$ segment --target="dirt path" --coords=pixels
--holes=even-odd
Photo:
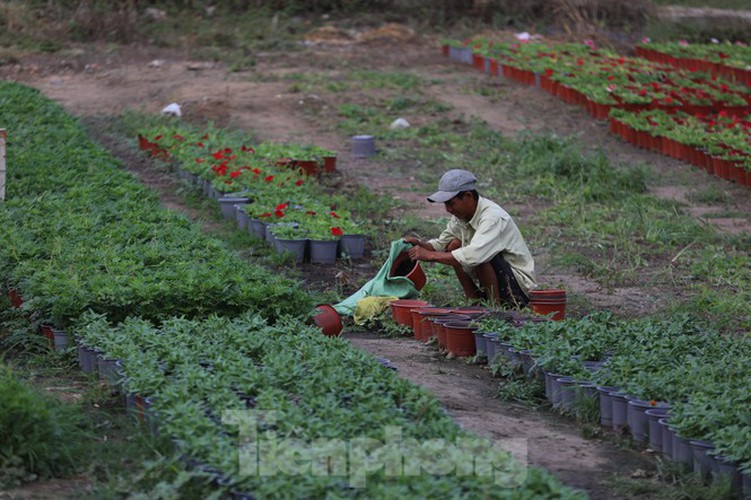
[[[654,466],[647,456],[636,451],[618,448],[611,439],[584,439],[580,428],[570,420],[545,410],[497,400],[498,383],[484,366],[467,364],[460,360],[448,360],[439,354],[436,348],[407,338],[380,338],[367,334],[346,334],[346,338],[354,345],[376,356],[389,359],[397,368],[400,375],[436,394],[452,418],[464,428],[481,436],[492,439],[525,438],[528,444],[528,457],[531,465],[544,468],[554,474],[565,483],[587,491],[592,499],[626,498],[613,491],[611,480],[616,476],[627,477],[639,471],[651,470]]]
[[[70,112],[93,122],[95,116],[118,114],[129,108],[154,113],[170,102],[180,102],[186,116],[213,120],[219,125],[251,131],[258,140],[312,142],[339,152],[338,168],[353,180],[387,196],[399,197],[408,203],[411,213],[425,218],[443,215],[442,208],[424,203],[423,195],[404,187],[415,185],[415,179],[379,160],[356,160],[349,155],[349,139],[319,127],[307,112],[314,106],[317,113],[335,113],[335,104],[317,96],[291,90],[278,76],[293,72],[314,72],[335,55],[361,67],[417,71],[425,78],[440,77],[444,84],[430,89],[433,97],[452,105],[455,115],[478,116],[508,136],[527,130],[579,135],[588,147],[603,147],[610,157],[631,164],[646,163],[669,175],[689,176],[694,186],[712,184],[731,193],[738,207],[751,214],[747,193],[668,158],[635,149],[609,134],[605,125],[590,118],[582,109],[565,105],[540,90],[502,81],[491,82],[501,96],[490,105],[487,97],[469,93],[466,89],[480,83],[487,84],[488,77],[468,67],[441,59],[436,44],[424,41],[403,46],[319,47],[273,59],[271,54],[257,54],[258,64],[252,72],[232,73],[222,66],[192,64],[171,53],[128,49],[110,57],[79,52],[66,60],[31,57],[18,67],[3,68],[3,77],[29,83],[60,103]],[[479,434],[494,437],[526,437],[529,441],[531,463],[547,468],[568,484],[586,489],[593,498],[615,498],[609,480],[614,475],[628,477],[633,471],[651,468],[648,457],[616,447],[611,441],[583,439],[576,425],[553,414],[499,401],[496,397],[497,384],[485,369],[437,357],[435,351],[407,339],[383,339],[349,334],[354,346],[395,361],[401,375],[432,391],[460,424]],[[555,274],[540,261],[539,275],[543,283],[565,283],[571,290],[586,295],[595,306],[606,307],[614,304],[644,313],[656,303],[648,290],[607,290],[580,277]],[[108,146],[140,174],[144,182],[160,192],[167,207],[189,211],[175,194],[174,184],[161,173],[152,170],[126,147],[109,142]],[[686,192],[657,185],[654,192],[658,196],[680,200],[699,217],[703,208],[690,202]],[[733,218],[723,223],[734,230],[749,230],[748,219]]]

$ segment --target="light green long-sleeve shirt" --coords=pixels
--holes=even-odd
[[[444,251],[448,243],[455,238],[461,240],[461,247],[451,252],[455,258],[470,275],[474,276],[474,266],[490,261],[499,252],[509,264],[517,281],[527,295],[536,285],[533,259],[519,230],[512,218],[506,211],[493,201],[479,197],[476,211],[469,223],[452,216],[444,230],[438,238],[428,241],[436,251]]]

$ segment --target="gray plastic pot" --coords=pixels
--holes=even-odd
[[[375,139],[373,135],[356,135],[351,138],[351,152],[354,158],[368,158],[376,154]]]
[[[673,436],[674,432],[668,424],[667,418],[662,418],[657,421],[661,428],[662,442],[662,452],[665,457],[672,460],[673,455]]]
[[[344,254],[348,255],[350,259],[359,259],[363,257],[365,248],[366,239],[365,235],[357,234],[345,234],[341,236],[340,245],[341,250]]]
[[[728,459],[721,455],[716,455],[713,457],[717,467],[716,472],[713,472],[713,481],[729,480],[731,489],[734,493],[739,494],[742,490],[743,479],[737,463]]]
[[[487,359],[488,359],[488,364],[492,364],[493,361],[498,353],[499,348],[498,333],[487,333],[482,336],[485,338]]]
[[[599,394],[600,412],[600,424],[607,427],[612,427],[612,399],[610,395],[611,392],[617,391],[618,388],[614,386],[598,386],[597,390]]]
[[[578,388],[578,382],[573,377],[566,376],[557,378],[556,380],[559,385],[560,397],[560,408],[569,412],[573,410],[576,399],[576,392]]]
[[[693,470],[693,455],[689,441],[689,440],[680,436],[674,431],[672,435],[672,460],[677,463],[685,464],[690,470]]]
[[[553,374],[548,375],[550,382],[550,400],[553,408],[559,408],[561,405],[561,397],[562,399],[561,390],[561,385],[559,379],[563,377]]]
[[[249,218],[247,214],[244,210],[242,204],[238,205],[234,205],[236,210],[235,213],[236,219],[237,229],[243,231],[247,231],[248,229]]]
[[[328,264],[334,264],[336,261],[338,242],[337,240],[309,240],[309,254],[311,263]]]
[[[706,481],[710,479],[712,474],[714,457],[706,452],[714,449],[714,445],[712,442],[704,440],[690,440],[689,444],[692,453],[693,467],[694,472],[701,480]]]
[[[485,337],[485,333],[478,331],[474,331],[476,351],[478,353],[476,354],[487,355],[487,341]]]
[[[649,434],[649,448],[658,452],[663,452],[662,427],[659,423],[659,419],[667,417],[669,409],[665,408],[650,408],[645,411],[648,420]]]
[[[277,238],[275,241],[275,246],[278,253],[288,252],[293,255],[296,263],[298,264],[303,263],[308,246],[308,241],[305,239],[285,239]]]
[[[65,350],[68,346],[69,340],[67,333],[63,330],[53,329],[54,349],[57,353]]]
[[[113,358],[106,358],[101,355],[98,359],[98,377],[99,381],[106,382],[109,387],[114,389],[118,387],[120,378],[117,372],[117,368],[116,364],[118,360]]]
[[[628,427],[627,396],[625,393],[617,392],[610,392],[612,407],[612,428],[615,430],[623,429]]]
[[[658,402],[652,405],[650,401],[635,399],[629,399],[627,413],[629,428],[633,439],[638,442],[644,442],[648,440],[649,436],[649,419],[646,413],[647,410],[655,408],[662,408],[669,409],[669,404]]]

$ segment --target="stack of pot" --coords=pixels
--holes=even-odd
[[[530,292],[530,299],[529,306],[535,313],[546,316],[550,315],[551,319],[557,321],[563,320],[565,316],[566,298],[566,291],[558,289],[551,289],[549,290],[534,290]]]

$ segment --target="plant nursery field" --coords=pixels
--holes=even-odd
[[[418,33],[403,25],[388,24],[368,30],[306,29],[292,42],[255,50],[241,61],[223,59],[220,54],[149,45],[80,44],[55,53],[20,50],[0,67],[0,128],[6,129],[7,182],[0,217],[0,498],[739,498],[751,496],[751,343],[751,72],[748,46],[646,41],[620,52],[588,39],[521,39],[512,32],[485,32],[470,36]],[[425,199],[450,167],[474,171],[481,191],[513,215],[534,257],[539,289],[566,291],[565,318],[558,322],[525,311],[471,310],[450,270],[423,262],[426,284],[413,299],[468,315],[473,329],[462,334],[436,323],[400,321],[388,308],[359,325],[345,315],[341,336],[326,337],[310,319],[319,304],[336,304],[357,291],[380,270],[392,242],[405,235],[438,236],[448,214]],[[353,155],[353,136],[373,135],[375,155]],[[160,113],[170,103],[180,104],[180,117]],[[390,126],[401,117],[409,126]]]

